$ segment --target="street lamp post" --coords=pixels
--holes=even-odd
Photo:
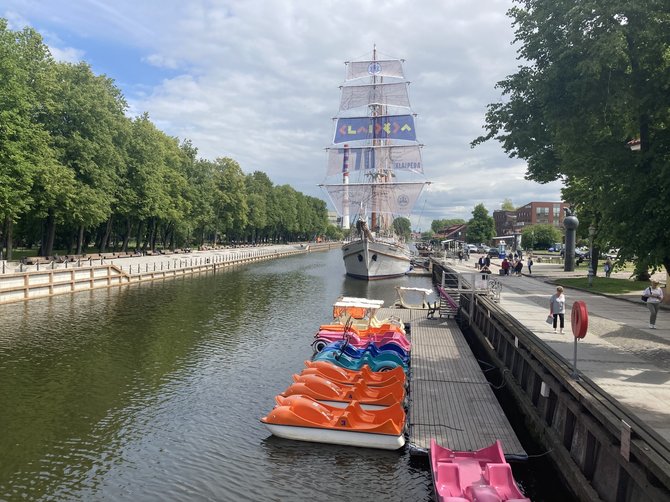
[[[588,287],[591,288],[593,284],[593,279],[595,274],[593,264],[594,257],[593,256],[593,240],[596,230],[595,225],[591,224],[588,229],[589,235],[589,253],[588,276]]]

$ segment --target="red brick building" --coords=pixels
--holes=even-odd
[[[518,208],[514,211],[498,210],[494,210],[493,215],[496,228],[496,236],[512,235],[521,232],[525,226],[540,224],[549,224],[558,228],[562,227],[562,222],[565,217],[564,208],[570,206],[563,202],[541,202],[537,201],[528,203]]]

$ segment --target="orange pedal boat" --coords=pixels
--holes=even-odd
[[[352,401],[358,401],[363,409],[370,410],[384,408],[397,403],[404,404],[405,392],[403,384],[399,382],[383,387],[369,387],[363,380],[351,385],[337,384],[320,375],[309,374],[307,375],[293,375],[294,383],[287,388],[281,395],[285,397],[296,395],[303,395],[308,396],[330,405],[342,408],[347,406]]]
[[[300,374],[318,374],[336,383],[352,384],[363,380],[369,387],[380,386],[384,386],[397,381],[406,384],[406,376],[402,367],[397,367],[387,371],[381,372],[374,372],[367,366],[362,366],[360,370],[351,370],[337,366],[327,361],[305,361],[306,368]]]
[[[287,439],[393,450],[403,447],[405,443],[404,430],[406,417],[403,407],[399,404],[375,411],[365,411],[357,401],[353,401],[345,408],[339,408],[321,403],[307,396],[296,395],[288,397],[276,396],[278,405],[270,411],[266,417],[260,418],[273,435]]]

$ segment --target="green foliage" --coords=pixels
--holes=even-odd
[[[556,284],[571,288],[577,288],[590,291],[596,293],[618,295],[634,292],[642,292],[649,284],[648,280],[642,281],[633,280],[601,277],[595,277],[591,288],[588,287],[588,277],[580,277],[578,278],[562,278],[556,281]]]
[[[510,198],[505,198],[501,204],[501,209],[507,211],[514,211],[516,208]]]
[[[336,241],[343,240],[344,236],[342,229],[335,225],[329,224],[325,231],[325,236],[327,239]]]
[[[620,260],[637,257],[642,268],[670,267],[670,207],[667,203],[670,186],[670,96],[667,89],[670,64],[670,20],[666,3],[655,0],[594,2],[523,0],[509,11],[516,29],[515,40],[520,44],[519,55],[523,63],[518,72],[497,83],[506,99],[488,106],[486,117],[487,134],[475,140],[473,146],[489,139],[497,139],[510,156],[525,159],[528,165],[527,178],[543,183],[558,179],[565,181],[564,199],[572,202],[580,219],[580,236],[591,223],[597,228],[596,243],[621,248]],[[640,151],[632,152],[625,144],[633,138],[640,138]]]
[[[521,234],[522,235],[521,240],[522,244],[525,249],[547,249],[556,243],[562,241],[562,234],[560,230],[552,225],[546,224],[538,224],[524,227]]]
[[[488,242],[495,236],[495,224],[493,218],[489,216],[488,211],[482,203],[480,203],[473,209],[472,213],[473,217],[469,220],[467,228],[467,237],[469,242]]]
[[[301,194],[287,185],[275,187],[266,175],[258,171],[246,176],[235,159],[222,158],[211,161],[197,158],[197,150],[188,140],[181,142],[156,128],[146,113],[132,119],[126,117],[127,104],[121,92],[107,76],[95,75],[87,63],[55,63],[38,33],[31,29],[15,32],[8,29],[7,21],[0,18],[0,237],[10,259],[13,241],[29,246],[38,243],[42,254],[50,254],[55,249],[82,252],[93,244],[102,251],[109,245],[125,250],[132,245],[143,248],[172,247],[228,241],[257,241],[310,239],[327,232],[327,208],[324,201]]]
[[[411,239],[411,223],[409,219],[405,217],[399,217],[393,220],[393,228],[396,235],[400,236],[403,240],[408,241]]]

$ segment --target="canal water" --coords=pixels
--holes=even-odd
[[[255,500],[288,501],[341,500],[432,501],[431,477],[426,463],[411,460],[408,451],[392,452],[287,441],[272,436],[258,420],[272,408],[275,395],[284,390],[311,355],[310,343],[318,325],[329,321],[332,302],[340,295],[380,298],[392,305],[395,285],[429,286],[429,278],[413,277],[367,283],[345,278],[340,253],[336,250],[270,261],[205,275],[0,306],[0,500],[125,500],[234,501]]]

